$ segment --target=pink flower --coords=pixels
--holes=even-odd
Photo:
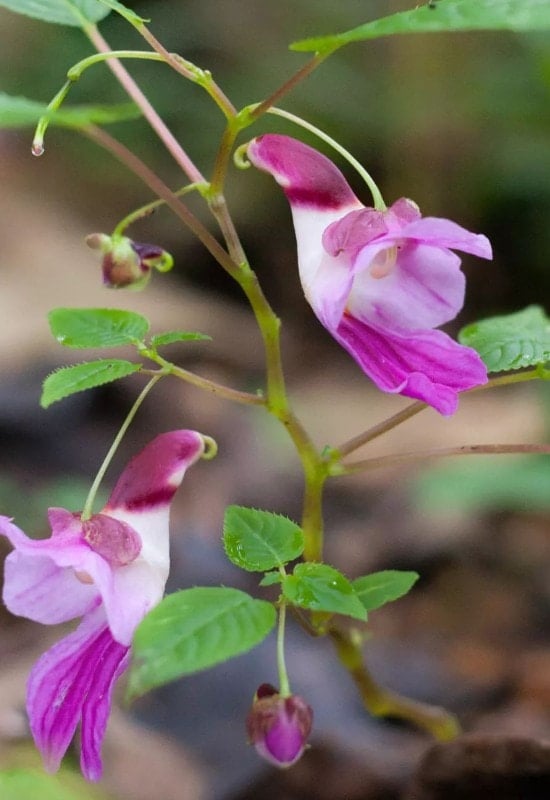
[[[312,727],[313,713],[311,707],[299,696],[282,697],[271,684],[262,684],[257,691],[252,708],[247,718],[246,723],[249,740],[255,747],[258,754],[270,763],[280,768],[287,768],[297,762],[304,752]]]
[[[297,241],[300,277],[305,294],[319,320],[383,391],[401,394],[422,400],[446,416],[455,412],[458,403],[457,393],[487,382],[486,368],[476,352],[459,344],[435,328],[453,319],[461,309],[464,301],[465,281],[454,249],[491,259],[491,245],[485,236],[471,233],[451,221],[422,216],[413,201],[402,198],[385,211],[365,207],[354,194],[342,174],[330,160],[312,148],[290,137],[268,134],[255,139],[248,145],[248,156],[255,166],[270,173],[283,188],[291,206]]]
[[[204,452],[204,439],[194,431],[179,430],[159,435],[131,460],[120,477],[104,510],[84,521],[78,515],[60,508],[50,508],[48,514],[53,536],[44,540],[30,539],[6,517],[0,517],[0,533],[7,537],[15,549],[6,559],[3,599],[11,613],[45,624],[55,624],[82,617],[79,627],[47,651],[33,667],[27,684],[27,707],[32,733],[49,772],[57,770],[79,723],[81,727],[81,767],[86,779],[99,780],[102,771],[101,748],[110,709],[112,690],[117,679],[128,666],[133,632],[146,613],[161,600],[169,570],[169,514],[170,502],[186,471]]]

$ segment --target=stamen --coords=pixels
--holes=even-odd
[[[372,278],[379,279],[386,277],[391,273],[395,266],[398,248],[394,245],[378,254],[370,269],[370,274]]]

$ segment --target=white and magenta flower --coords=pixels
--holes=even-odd
[[[50,508],[48,513],[52,536],[44,540],[30,539],[6,517],[0,517],[0,534],[7,536],[14,548],[5,561],[4,603],[12,613],[45,624],[55,624],[82,617],[79,627],[43,654],[31,671],[27,687],[27,706],[32,734],[49,771],[57,770],[79,723],[81,727],[81,767],[86,779],[99,780],[102,771],[101,748],[110,709],[112,692],[115,682],[128,666],[133,632],[147,612],[162,599],[169,569],[169,515],[170,503],[187,470],[204,453],[204,438],[194,431],[179,430],[157,436],[127,465],[102,512],[84,521],[80,516],[60,508]]]
[[[415,203],[402,197],[385,212],[364,206],[354,194],[340,171],[329,159],[312,148],[287,136],[268,134],[252,140],[248,147],[248,156],[255,166],[271,174],[282,187],[290,203],[297,240],[300,277],[305,294],[317,317],[338,342],[346,349],[381,390],[423,400],[445,415],[453,414],[458,403],[457,393],[487,382],[486,368],[475,351],[459,344],[435,328],[453,319],[464,303],[465,281],[459,258],[452,250],[459,250],[487,259],[492,257],[490,242],[484,235],[472,233],[447,219],[422,217]]]

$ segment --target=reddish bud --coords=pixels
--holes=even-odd
[[[257,691],[252,707],[247,717],[246,724],[249,739],[260,756],[279,768],[291,767],[302,755],[312,728],[313,712],[310,706],[299,696],[282,697],[271,684],[262,684]]]
[[[90,248],[99,250],[103,256],[102,261],[103,283],[110,288],[124,288],[141,289],[148,283],[153,267],[160,272],[165,272],[171,269],[173,265],[173,258],[168,252],[156,245],[135,242],[124,236],[109,236],[105,234],[96,233],[88,236],[85,241]]]

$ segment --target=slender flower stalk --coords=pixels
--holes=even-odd
[[[205,180],[201,173],[153,107],[148,99],[122,64],[116,59],[108,59],[107,64],[121,85],[142,111],[144,115],[178,165],[193,183],[204,183]],[[111,48],[102,36],[96,26],[86,26],[85,32],[92,43],[99,52],[106,53],[112,52]]]

